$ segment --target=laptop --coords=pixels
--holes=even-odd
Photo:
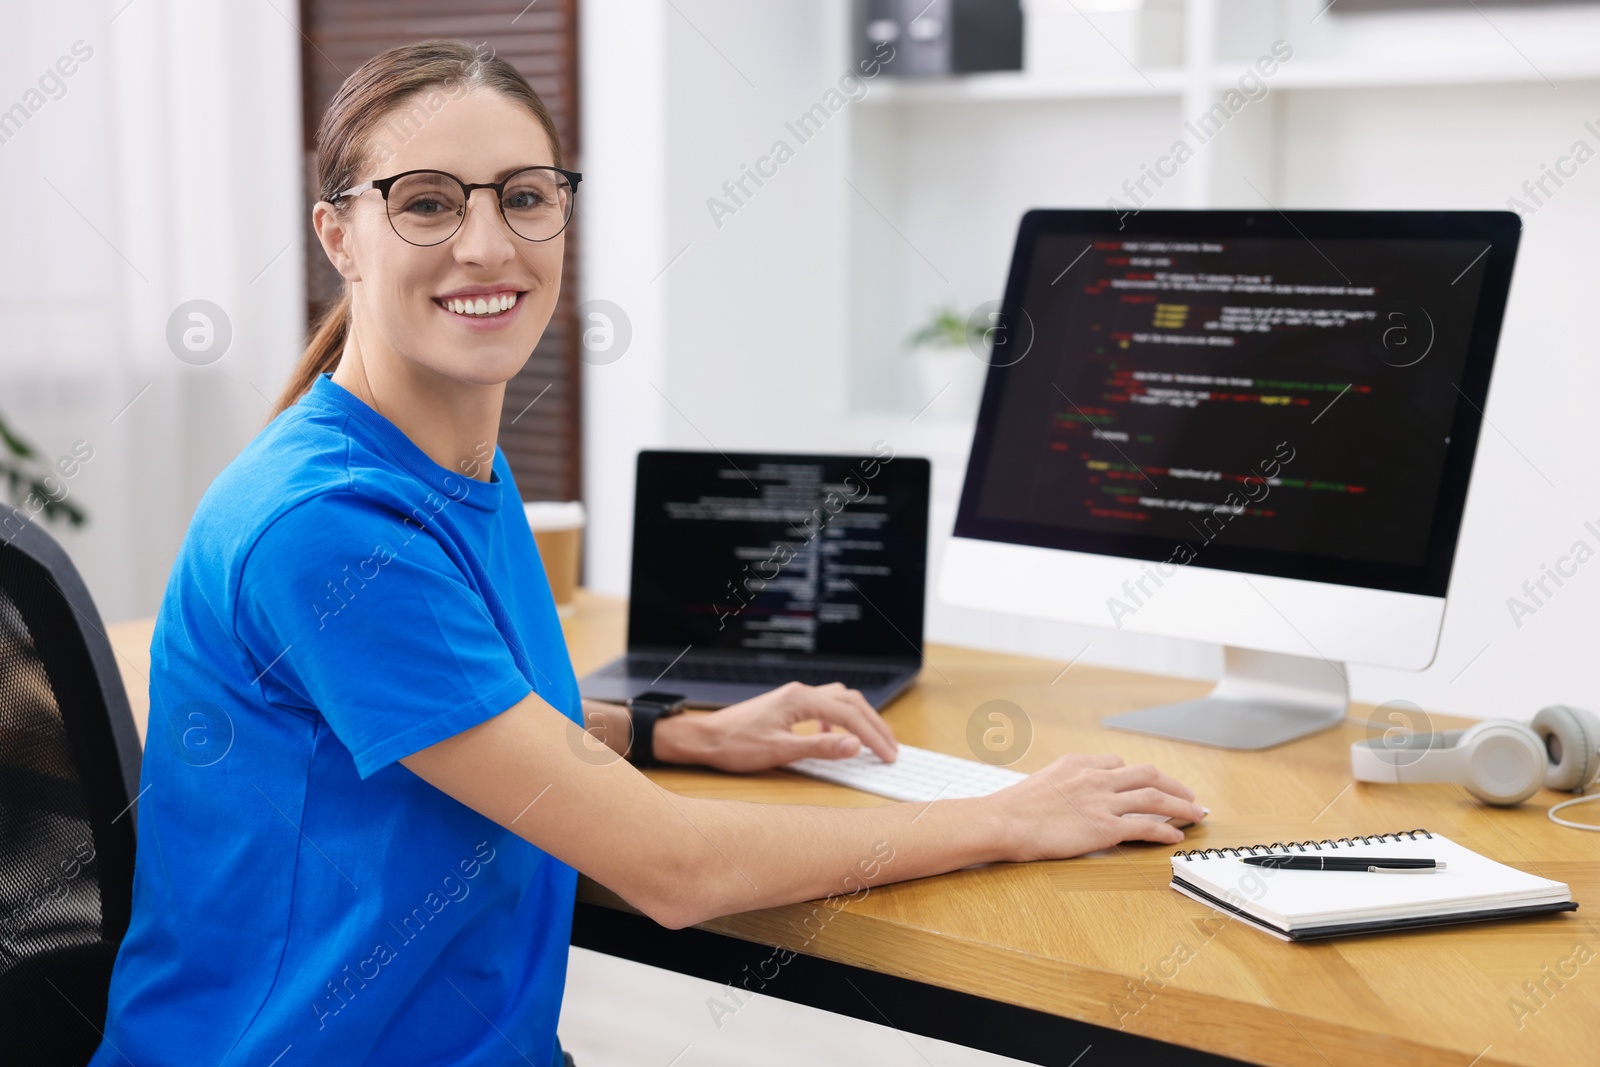
[[[922,661],[930,468],[927,459],[897,455],[882,445],[878,454],[860,456],[662,451],[641,451],[637,463],[627,654],[579,680],[583,697],[620,703],[649,689],[682,694],[690,706],[714,708],[741,701],[791,681],[817,685],[842,681],[880,709],[912,685]]]

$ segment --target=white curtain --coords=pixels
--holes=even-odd
[[[303,268],[308,226],[303,210],[298,11],[290,0],[222,4],[209,0],[102,0],[93,3],[7,4],[8,31],[0,41],[0,242],[0,413],[50,461],[69,460],[53,487],[89,514],[86,526],[45,525],[74,558],[107,622],[154,613],[189,519],[210,481],[258,431],[298,352],[304,329]],[[179,316],[178,344],[168,344],[169,322],[180,306],[199,299],[215,306]]]

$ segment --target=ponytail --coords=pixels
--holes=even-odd
[[[346,284],[337,299],[322,312],[314,327],[307,345],[267,421],[269,422],[298,401],[323,373],[333,371],[338,365],[349,329],[351,309],[351,297]]]

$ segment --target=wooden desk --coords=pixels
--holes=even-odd
[[[1077,666],[1061,676],[1062,663],[932,645],[922,683],[885,712],[898,737],[908,743],[965,755],[967,720],[978,704],[1001,697],[1024,708],[1036,731],[1032,748],[1016,767],[1033,771],[1064,750],[1117,751],[1131,762],[1152,761],[1190,785],[1213,814],[1185,848],[1320,838],[1426,827],[1499,860],[1570,884],[1581,911],[1534,920],[1298,945],[1285,944],[1237,923],[1202,925],[1213,913],[1169,889],[1169,848],[1138,844],[1068,861],[986,867],[872,889],[856,901],[795,905],[726,917],[686,931],[669,931],[632,912],[603,887],[583,878],[573,943],[1034,1062],[1069,1065],[1091,1044],[1096,1052],[1083,1063],[1219,1062],[1205,1053],[1271,1065],[1562,1065],[1594,1063],[1600,1044],[1600,837],[1554,826],[1543,812],[1559,796],[1544,791],[1516,810],[1492,811],[1452,786],[1379,787],[1350,784],[1347,746],[1364,732],[1353,724],[1262,753],[1227,752],[1108,731],[1097,724],[1105,714],[1200,695],[1206,683]],[[778,771],[751,776],[673,769],[652,773],[662,785],[690,796],[865,807],[885,800]],[[574,665],[581,674],[623,650],[625,612],[623,602],[584,595],[566,624]],[[143,731],[150,620],[110,628]],[[773,946],[801,953],[778,967]]]

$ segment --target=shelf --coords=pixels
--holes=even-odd
[[[859,101],[859,105],[924,104],[967,102],[1059,101],[1125,98],[1178,97],[1185,89],[1185,74],[1178,70],[1153,70],[1147,72],[1149,81],[1131,72],[1125,76],[1066,81],[1046,79],[1023,72],[998,72],[957,77],[895,80],[889,78],[873,83],[867,95]]]
[[[1186,71],[1170,69],[1149,71],[1149,81],[1135,75],[1068,81],[1049,80],[1013,72],[968,75],[963,77],[894,80],[886,78],[874,83],[857,106],[885,106],[999,102],[1062,101],[1180,97],[1193,83]],[[1455,86],[1475,84],[1541,84],[1600,80],[1600,62],[1585,60],[1541,64],[1538,70],[1514,56],[1510,61],[1442,66],[1415,65],[1357,66],[1331,61],[1315,61],[1283,65],[1265,82],[1274,91]],[[1209,86],[1217,94],[1234,87],[1248,64],[1218,64],[1209,77]]]
[[[1388,88],[1454,86],[1473,84],[1546,84],[1546,79],[1558,86],[1564,82],[1600,79],[1600,62],[1582,59],[1560,63],[1544,62],[1537,69],[1513,55],[1508,61],[1430,65],[1413,63],[1383,67],[1324,61],[1285,64],[1266,82],[1271,89],[1311,90],[1349,88]],[[1243,65],[1236,69],[1220,65],[1212,72],[1216,88],[1234,87]]]

